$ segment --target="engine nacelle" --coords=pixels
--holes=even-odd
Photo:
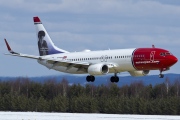
[[[150,71],[148,70],[143,70],[141,71],[132,71],[128,72],[132,75],[130,76],[144,76],[148,75]]]
[[[88,73],[91,75],[100,75],[107,74],[109,71],[109,69],[107,65],[103,64],[93,64],[95,65],[90,65],[88,68]]]

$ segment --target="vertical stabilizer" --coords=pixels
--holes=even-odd
[[[68,52],[59,48],[55,46],[47,32],[39,18],[40,17],[35,17],[33,18],[34,20],[34,24],[36,28],[37,37],[38,41],[38,45],[39,51],[40,56],[47,55],[55,54],[60,53],[68,53]]]

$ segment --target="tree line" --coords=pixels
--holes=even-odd
[[[97,113],[120,114],[143,114],[174,115],[180,115],[180,81],[177,79],[174,83],[170,83],[168,78],[166,78],[165,82],[154,86],[150,85],[144,85],[142,81],[132,83],[129,85],[125,85],[121,87],[114,83],[110,83],[106,85],[99,85],[97,86],[93,83],[84,85],[76,84],[70,85],[67,80],[58,81],[52,78],[43,82],[39,82],[33,81],[28,78],[17,78],[16,80],[12,80],[0,81],[0,111],[27,111],[50,112],[60,112],[83,113]]]

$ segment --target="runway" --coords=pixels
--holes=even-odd
[[[176,116],[160,115],[131,115],[113,114],[93,114],[71,113],[52,113],[34,112],[0,112],[0,120],[180,120],[180,116]]]

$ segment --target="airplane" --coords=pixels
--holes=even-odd
[[[59,48],[55,46],[43,25],[40,19],[36,16],[37,17],[33,17],[35,27],[36,27],[37,38],[37,42],[39,51],[39,56],[30,55],[14,52],[11,48],[6,39],[5,41],[7,48],[10,53],[4,55],[9,55],[27,58],[36,59],[38,63],[45,66],[49,69],[53,69],[62,72],[73,74],[88,74],[86,78],[87,82],[95,82],[95,76],[100,75],[105,75],[109,73],[115,74],[109,80],[116,83],[119,81],[118,73],[125,72],[129,72],[131,76],[145,76],[149,74],[150,70],[160,70],[159,78],[163,78],[164,76],[163,72],[169,70],[171,66],[173,66],[178,60],[172,53],[167,50],[161,48],[157,48],[153,45],[149,48],[136,48],[124,49],[104,50],[94,51],[86,50],[79,52],[69,52],[65,50]]]

